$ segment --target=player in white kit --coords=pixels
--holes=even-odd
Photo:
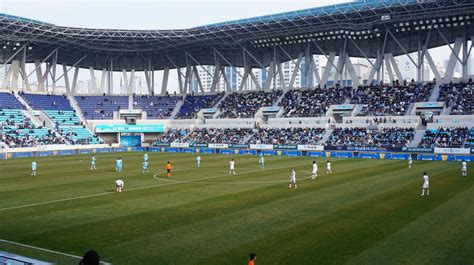
[[[312,179],[316,179],[317,175],[318,176],[317,172],[318,170],[318,166],[316,162],[317,161],[313,161],[312,168]]]
[[[116,187],[116,192],[122,192],[122,191],[124,187],[124,181],[120,179],[119,179],[115,181]]]
[[[296,189],[297,189],[296,178],[296,173],[294,169],[291,169],[291,171],[289,179],[289,187],[287,188],[291,189],[292,187],[292,186]]]
[[[426,191],[426,195],[429,196],[429,177],[426,172],[424,172],[423,179],[422,193],[421,196],[424,196]]]
[[[408,159],[408,168],[411,169],[412,167],[413,161],[411,155],[410,155]]]
[[[326,174],[331,174],[332,173],[331,168],[331,162],[328,160],[326,164]]]
[[[231,159],[231,161],[229,163],[230,168],[228,169],[230,169],[229,174],[232,175],[236,175],[235,170],[235,163],[234,159]]]
[[[462,176],[467,176],[467,162],[464,160],[462,160],[462,169],[461,167]]]
[[[96,165],[96,157],[94,153],[91,157],[91,163],[90,170],[97,170]]]
[[[199,156],[197,156],[196,159],[197,167],[200,168],[201,161],[201,157]]]
[[[31,167],[32,171],[31,176],[36,176],[37,167],[37,163],[34,159],[31,164]]]

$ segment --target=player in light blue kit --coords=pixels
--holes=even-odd
[[[148,170],[149,163],[146,161],[143,162],[142,170],[142,174],[150,173],[149,172],[149,168]]]
[[[37,167],[37,163],[34,159],[31,164],[32,171],[31,176],[36,176]]]
[[[122,158],[121,157],[117,158],[117,159],[115,163],[116,165],[116,171],[118,172],[122,172],[122,165],[123,167]]]
[[[148,162],[148,155],[146,152],[143,157],[144,158],[144,162]]]
[[[91,157],[91,165],[90,170],[97,170],[96,167],[96,157],[94,153]]]
[[[196,159],[197,167],[200,168],[201,161],[201,157],[199,156],[197,156]]]
[[[260,153],[259,162],[260,168],[263,169],[264,169],[265,160],[264,158],[264,154],[262,153]]]

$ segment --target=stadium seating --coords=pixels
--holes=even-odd
[[[32,94],[28,94],[22,93],[20,94],[29,105],[35,110],[73,110],[71,106],[67,97],[65,96],[58,95]]]
[[[332,146],[339,146],[362,147],[401,147],[405,146],[413,140],[415,133],[414,128],[401,129],[403,128],[389,128],[378,130],[370,130],[366,128],[337,128],[332,132],[325,145]]]
[[[17,99],[13,94],[6,92],[0,92],[0,109],[25,109],[25,108]]]
[[[244,143],[246,138],[252,131],[252,129],[241,129],[243,128],[235,129],[231,129],[227,128],[223,129],[213,129],[215,128],[208,129],[204,128],[196,129],[189,133],[183,140],[184,142],[193,143],[225,143],[240,144]]]
[[[2,128],[3,136],[3,142],[10,147],[34,147],[39,145],[56,144],[65,144],[64,140],[49,129],[33,124],[28,118],[23,115],[22,110],[18,109],[0,109],[0,124]]]
[[[179,111],[175,117],[177,119],[190,119],[195,118],[195,116],[199,110],[212,107],[223,97],[224,93],[212,95],[203,95],[199,96],[199,95],[193,96],[195,95],[190,95],[186,96],[184,102]]]
[[[252,118],[260,107],[271,106],[277,101],[278,97],[282,95],[282,90],[275,91],[268,92],[260,91],[256,91],[240,93],[234,93],[230,94],[220,103],[219,108],[221,109],[221,113],[219,114],[219,118]]]
[[[444,101],[448,107],[451,107],[451,115],[474,115],[474,88],[472,83],[468,84],[464,83],[460,83],[456,84],[453,83],[449,84],[440,86],[440,90],[438,98],[438,101]]]
[[[155,146],[159,143],[165,143],[180,142],[184,142],[185,137],[189,134],[190,130],[188,129],[171,129],[169,130],[163,134],[156,140],[154,144]]]
[[[474,128],[460,127],[454,128],[441,128],[433,130],[427,130],[418,146],[428,148],[437,147],[449,147],[453,148],[466,147],[474,147]]]
[[[75,98],[83,114],[86,119],[96,120],[100,120],[113,119],[113,112],[122,109],[128,109],[128,96],[76,96]]]
[[[393,115],[398,116],[405,115],[410,104],[416,102],[422,102],[427,101],[434,86],[432,83],[424,84],[405,84],[401,86],[396,83],[392,85],[374,86],[368,86],[360,87],[355,91],[350,103],[355,104],[365,104],[358,116],[384,116]]]
[[[74,111],[65,111],[49,110],[45,110],[44,113],[48,115],[52,119],[56,126],[56,130],[60,133],[72,144],[98,144],[102,141],[96,136],[91,133],[82,123]]]
[[[133,96],[133,109],[140,109],[147,112],[147,117],[150,119],[161,119],[170,118],[174,108],[175,108],[176,104],[182,97],[176,96],[148,96],[145,95],[141,96]]]
[[[317,144],[321,139],[324,134],[325,129],[319,128],[288,128],[282,129],[268,128],[264,129],[260,128],[261,129],[254,129],[252,137],[250,138],[248,142],[254,144],[294,144],[292,145],[301,144]]]
[[[284,116],[289,117],[320,117],[325,115],[331,104],[340,104],[344,103],[345,99],[350,97],[351,87],[338,88],[334,87],[325,89],[318,88],[309,90],[302,90],[294,89],[287,92],[279,104],[281,106],[286,110]]]

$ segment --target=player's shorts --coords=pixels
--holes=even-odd
[[[290,178],[290,179],[289,183],[292,184],[296,184],[296,179],[294,178]]]
[[[167,169],[167,173],[171,173],[171,169]]]
[[[236,169],[234,167],[230,167],[231,172],[232,171]]]
[[[466,166],[465,168],[464,166],[461,171],[464,172],[468,171],[467,170]]]
[[[312,173],[312,174],[316,174],[317,172],[317,170],[313,170]]]
[[[423,185],[423,189],[429,189],[429,184],[425,183]]]
[[[331,171],[331,168],[326,168],[326,171]]]

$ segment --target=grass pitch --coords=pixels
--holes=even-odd
[[[236,176],[228,176],[228,162],[232,156],[202,155],[202,168],[196,169],[195,155],[164,153],[150,153],[150,173],[143,175],[141,171],[142,153],[97,154],[97,171],[90,171],[89,156],[71,156],[38,158],[38,176],[30,177],[30,159],[18,159],[0,162],[0,239],[28,245],[22,246],[0,241],[1,250],[61,264],[77,264],[78,259],[60,254],[64,253],[80,256],[88,249],[96,249],[104,261],[116,264],[245,264],[249,252],[257,252],[257,264],[474,264],[474,180],[472,172],[467,178],[460,175],[460,163],[414,161],[414,169],[407,169],[407,161],[384,161],[351,159],[343,160],[331,159],[333,175],[325,175],[325,159],[317,159],[319,166],[319,177],[315,180],[309,180],[312,158],[298,157],[266,157],[266,169],[259,169],[257,156],[233,156],[236,160]],[[430,174],[430,197],[420,197],[423,170]],[[298,190],[289,190],[287,182],[291,167],[297,171]],[[113,161],[120,155],[124,161],[124,173],[115,173]],[[173,163],[172,179],[164,179],[164,165],[168,159]],[[114,181],[119,178],[125,180],[125,191],[119,194],[114,192]],[[52,253],[28,247],[33,246],[60,252]]]

